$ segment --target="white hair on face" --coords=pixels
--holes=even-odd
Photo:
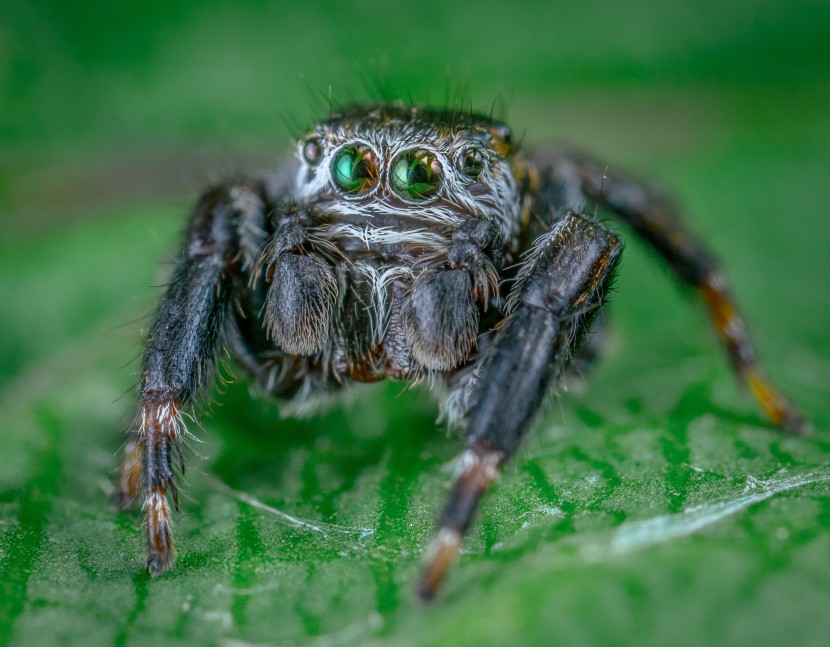
[[[412,270],[408,267],[397,265],[383,265],[379,266],[364,262],[357,262],[354,267],[366,277],[372,287],[372,301],[366,308],[369,315],[371,337],[374,344],[379,344],[385,336],[389,318],[390,309],[389,296],[391,284],[396,280],[401,279],[412,280]]]
[[[360,240],[368,251],[378,245],[397,245],[401,244],[412,245],[438,250],[447,250],[447,239],[438,232],[427,229],[415,229],[407,230],[390,227],[378,227],[368,224],[361,226],[348,223],[338,223],[330,225],[324,225],[313,229],[314,235],[325,240],[336,240],[348,238]]]
[[[310,136],[316,139],[322,150],[320,159],[312,165],[303,159],[304,141],[299,142],[297,150],[301,164],[295,180],[295,196],[331,218],[365,218],[369,220],[374,216],[395,216],[422,222],[428,226],[458,229],[468,218],[483,218],[497,223],[504,241],[512,241],[520,228],[522,201],[518,199],[520,190],[509,161],[495,155],[488,145],[471,129],[459,129],[453,132],[427,128],[402,120],[377,121],[377,115],[367,115],[373,126],[358,122],[319,126]],[[390,185],[389,176],[393,163],[401,154],[416,149],[431,153],[442,170],[442,181],[435,194],[424,200],[414,200],[398,195]],[[346,195],[335,186],[331,176],[335,158],[342,149],[353,146],[367,148],[373,152],[378,174],[377,185],[363,195]],[[468,146],[475,146],[487,160],[482,175],[474,184],[456,168],[456,157]],[[474,185],[478,193],[474,194],[470,190]]]

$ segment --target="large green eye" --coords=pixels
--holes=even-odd
[[[343,149],[336,155],[332,168],[332,175],[336,185],[347,194],[356,195],[367,193],[375,186],[378,176],[374,153],[368,147],[358,146],[351,146]]]
[[[391,181],[394,188],[403,196],[411,199],[422,200],[430,197],[436,193],[440,186],[444,171],[433,153],[423,150],[414,150],[401,154],[391,167]]]

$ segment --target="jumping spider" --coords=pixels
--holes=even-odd
[[[317,124],[297,146],[297,158],[268,179],[235,181],[215,187],[201,197],[189,222],[177,269],[158,309],[144,352],[137,422],[131,431],[117,493],[124,504],[142,497],[148,571],[156,576],[170,569],[175,555],[169,501],[178,506],[175,472],[182,469],[183,414],[210,385],[221,346],[264,392],[302,406],[353,381],[376,381],[388,377],[409,382],[426,379],[447,389],[444,411],[451,425],[460,428],[468,443],[419,584],[419,595],[427,600],[437,593],[480,501],[504,461],[516,451],[544,397],[578,353],[605,300],[622,248],[617,235],[582,209],[594,204],[618,217],[655,249],[679,278],[699,292],[736,373],[775,425],[794,433],[807,431],[806,421],[763,374],[723,276],[711,254],[687,232],[673,204],[653,190],[586,157],[553,147],[522,154],[512,142],[508,127],[483,115],[394,104],[349,107]]]

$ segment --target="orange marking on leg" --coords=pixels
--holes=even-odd
[[[759,367],[754,366],[742,376],[768,416],[776,425],[792,433],[806,435],[811,432],[810,425],[794,408],[789,402],[768,380]]]
[[[747,337],[743,323],[730,299],[722,277],[713,275],[699,285],[699,289],[709,309],[715,329],[727,348],[734,365],[741,379],[745,382],[765,413],[774,424],[792,433],[805,434],[810,433],[810,427],[806,420],[795,408],[772,384],[759,367]]]
[[[737,317],[735,309],[724,292],[722,287],[714,284],[714,281],[706,281],[700,285],[700,290],[710,312],[713,324],[718,332],[722,337],[728,337],[727,332]]]
[[[178,449],[180,445],[179,413],[178,404],[175,399],[164,399],[146,403],[143,408],[140,441],[144,448],[143,457],[145,464],[146,492],[144,505],[147,554],[146,566],[151,575],[160,575],[171,568],[175,555],[175,549],[170,508],[167,497],[169,491],[178,508],[177,491],[169,460],[171,449]]]
[[[459,532],[447,529],[442,529],[432,543],[418,587],[418,596],[425,601],[432,600],[442,585],[445,578],[460,549],[463,539]]]
[[[112,498],[112,502],[120,509],[127,509],[133,505],[138,495],[140,482],[142,446],[136,434],[133,434],[125,447],[125,456],[120,470],[117,489]]]
[[[174,442],[180,440],[179,421],[179,406],[176,400],[171,400],[164,400],[157,403],[145,405],[142,415],[142,425],[141,430],[142,434],[146,434],[146,428],[151,427],[158,429],[158,439],[167,438]]]
[[[573,302],[573,307],[578,307],[583,305],[589,298],[593,296],[606,273],[607,267],[610,262],[612,251],[616,248],[610,246],[605,248],[603,254],[599,257],[595,263],[590,285],[586,287],[585,291]]]
[[[155,487],[149,491],[145,503],[145,523],[148,553],[147,560],[147,568],[151,575],[160,575],[170,568],[175,557],[175,548],[169,504],[166,499],[166,489],[162,487]]]
[[[781,424],[786,417],[786,411],[787,405],[772,386],[758,368],[754,368],[746,374],[744,378],[755,396],[757,398],[768,415],[776,424]]]
[[[497,475],[499,468],[506,458],[504,452],[477,447],[469,449],[462,454],[459,465],[460,471],[441,521],[441,527],[430,548],[418,587],[418,593],[422,600],[427,601],[434,599],[460,549],[467,525],[479,501]]]

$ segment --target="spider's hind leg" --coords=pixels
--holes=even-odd
[[[809,433],[809,423],[791,402],[771,382],[762,369],[733,295],[717,260],[687,229],[682,214],[671,201],[645,184],[617,173],[609,173],[606,167],[588,158],[564,150],[542,150],[534,160],[549,192],[560,186],[558,193],[584,205],[596,204],[606,208],[624,222],[659,254],[678,277],[697,291],[708,309],[712,324],[740,380],[747,386],[770,420],[782,429],[794,433]]]
[[[539,239],[525,262],[509,298],[511,312],[484,352],[471,383],[465,384],[470,396],[465,398],[467,449],[462,456],[459,472],[439,524],[439,529],[427,559],[418,592],[423,599],[433,598],[458,550],[480,500],[505,460],[515,452],[549,388],[571,361],[574,350],[599,312],[621,250],[619,240],[599,223],[568,213],[551,232]]]

